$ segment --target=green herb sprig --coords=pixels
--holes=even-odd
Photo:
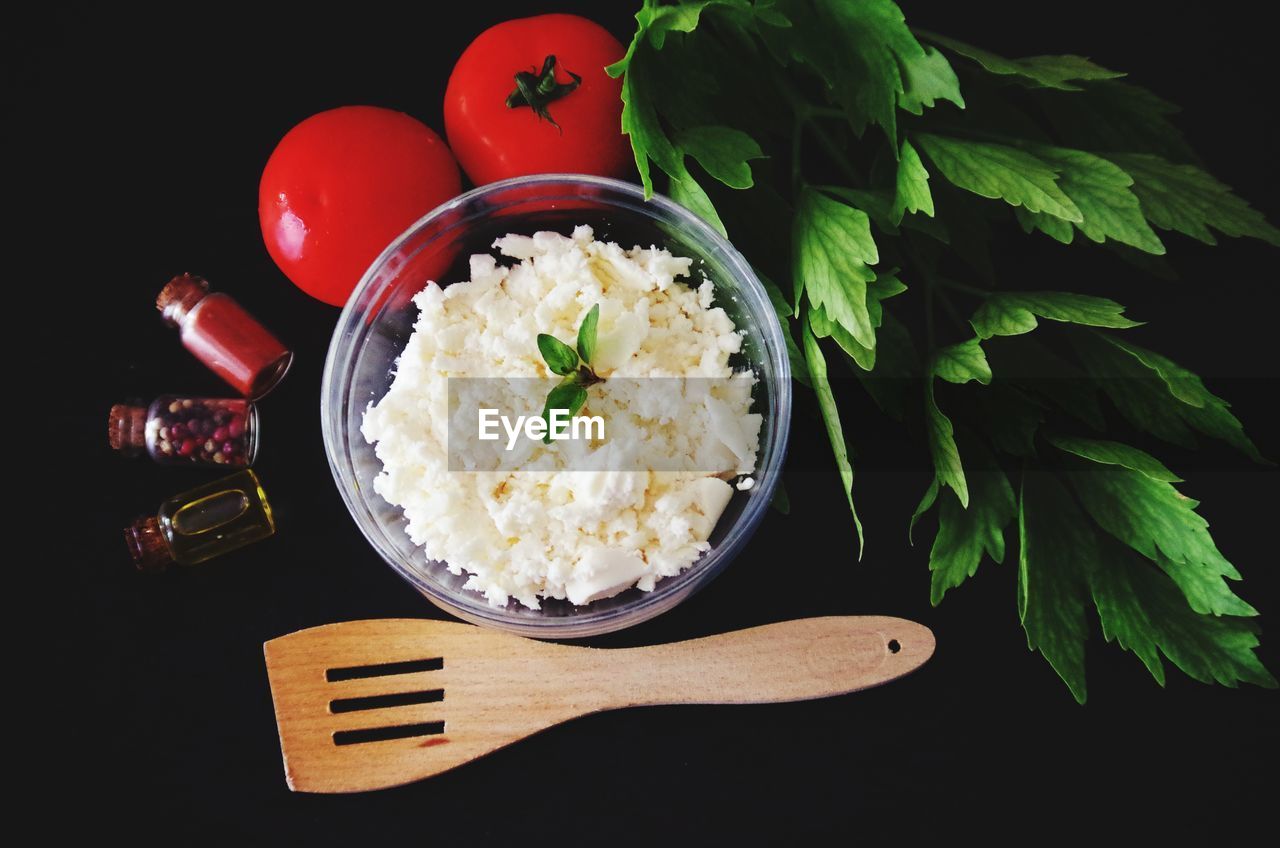
[[[1086,699],[1084,647],[1094,615],[1106,640],[1133,652],[1162,685],[1166,659],[1200,682],[1277,684],[1257,658],[1256,610],[1232,590],[1240,572],[1222,555],[1177,478],[1156,457],[1109,437],[1103,398],[1129,427],[1174,444],[1194,445],[1197,434],[1226,442],[1255,460],[1262,458],[1227,405],[1186,368],[1134,342],[1137,325],[1114,300],[1004,280],[989,247],[993,230],[1013,227],[1068,245],[1099,243],[1140,268],[1160,267],[1170,231],[1213,245],[1216,235],[1253,237],[1280,247],[1280,231],[1203,169],[1170,117],[1175,107],[1114,71],[1074,54],[1010,59],[947,37],[910,28],[892,0],[720,0],[668,3],[644,0],[628,52],[608,73],[622,77],[623,119],[646,195],[659,188],[734,239],[760,271],[784,326],[794,375],[815,391],[849,507],[854,508],[854,470],[839,410],[862,402],[920,432],[936,473],[908,526],[935,512],[937,528],[928,557],[935,605],[988,560],[1012,562],[1019,616],[1030,648],[1041,652],[1080,702]],[[837,399],[828,372],[828,358],[844,359],[869,396]]]
[[[569,416],[574,416],[581,410],[587,399],[587,388],[606,381],[593,370],[592,361],[596,348],[600,307],[597,303],[589,311],[578,328],[576,349],[549,334],[538,334],[537,345],[544,360],[550,370],[564,379],[548,393],[541,416],[547,425],[547,432],[543,438],[544,444],[552,441],[551,410],[567,410]]]

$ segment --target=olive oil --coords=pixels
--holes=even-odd
[[[162,571],[171,564],[194,565],[273,535],[275,528],[271,507],[259,480],[253,470],[246,470],[181,494],[162,502],[156,516],[141,517],[125,530],[126,543],[136,566],[143,571]]]

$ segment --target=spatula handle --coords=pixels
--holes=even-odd
[[[885,683],[916,669],[932,655],[935,643],[932,631],[920,624],[899,618],[875,616],[848,616],[800,619],[666,645],[607,651],[608,661],[593,674],[613,706],[668,703],[756,703],[804,700],[846,693]]]

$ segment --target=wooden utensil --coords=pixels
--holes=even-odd
[[[671,644],[625,649],[596,649],[541,642],[458,623],[404,619],[355,621],[309,628],[264,643],[288,786],[297,792],[353,792],[400,785],[448,770],[548,727],[585,714],[628,706],[687,703],[730,704],[804,700],[848,693],[890,681],[919,667],[932,655],[935,641],[929,628],[892,616],[804,618]]]

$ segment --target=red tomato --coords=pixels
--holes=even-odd
[[[333,305],[343,305],[365,271],[388,244],[424,214],[460,193],[460,173],[451,153],[436,133],[409,115],[378,107],[348,106],[316,114],[291,129],[278,144],[264,169],[259,190],[259,216],[267,251],[290,280],[313,297]]]
[[[475,39],[458,60],[449,79],[444,105],[445,133],[466,174],[478,185],[516,176],[555,172],[618,176],[626,174],[632,161],[631,148],[621,129],[621,80],[610,78],[603,69],[623,57],[625,49],[609,32],[590,20],[569,14],[550,14],[508,21],[491,27]],[[537,97],[543,116],[521,96],[516,76],[522,73],[534,94],[539,77],[557,89]],[[545,68],[549,56],[555,59],[554,68]]]

